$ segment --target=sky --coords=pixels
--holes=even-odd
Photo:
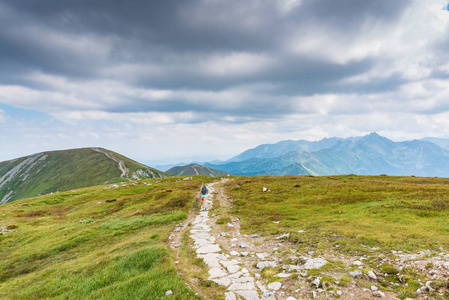
[[[290,139],[318,140],[322,138],[358,136],[376,132],[393,140],[406,140],[425,137],[449,138],[449,5],[447,0],[381,0],[371,1],[349,0],[106,0],[0,0],[0,161],[44,151],[95,146],[110,149],[147,164],[159,164],[193,160],[226,159],[256,145]]]

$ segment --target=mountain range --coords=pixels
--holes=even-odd
[[[43,152],[7,161],[0,162],[0,204],[19,199],[84,187],[126,181],[132,179],[138,179],[160,177],[165,177],[167,174],[139,163],[112,151],[100,148],[84,148],[68,150]]]
[[[313,142],[302,140],[294,141],[290,140],[272,144],[264,144],[248,150],[220,164],[206,164],[207,166],[236,175],[250,176],[265,175],[330,175],[345,174],[374,175],[385,174],[392,175],[449,177],[449,140],[433,138],[400,142],[395,142],[375,133],[361,137],[341,138],[328,138]]]
[[[204,175],[212,177],[226,176],[230,173],[226,173],[228,172],[213,169],[209,167],[194,163],[195,164],[191,164],[183,166],[176,166],[166,171],[168,174],[176,176],[195,175]]]

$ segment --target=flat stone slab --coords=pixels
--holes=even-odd
[[[241,291],[237,291],[235,292],[246,300],[260,300],[259,296],[257,292],[258,291],[252,290],[245,290]]]
[[[223,277],[228,275],[228,273],[224,270],[220,268],[211,268],[209,271],[209,279],[213,279]]]
[[[291,276],[291,274],[287,273],[280,273],[276,275],[277,277],[282,278],[287,278]]]
[[[221,248],[217,245],[216,244],[212,244],[207,246],[201,247],[195,251],[199,254],[216,253],[221,252]]]
[[[282,287],[282,286],[281,282],[271,282],[273,283],[269,283],[267,287],[268,287],[268,289],[277,291],[278,290]]]
[[[225,300],[237,300],[236,295],[232,292],[226,292],[225,295]]]
[[[253,277],[248,276],[239,278],[233,280],[233,282],[240,283],[254,282],[256,280]]]
[[[231,279],[230,279],[227,277],[221,277],[223,278],[218,278],[212,279],[214,282],[220,285],[227,287],[231,284]]]
[[[304,268],[307,269],[318,269],[326,265],[327,263],[327,261],[325,259],[321,258],[317,258],[313,259],[307,259],[306,263],[304,264]]]
[[[238,265],[230,265],[226,267],[228,272],[232,274],[233,273],[235,273],[239,271],[241,267]]]
[[[259,259],[264,260],[268,257],[268,254],[266,253],[256,253],[256,255]]]
[[[255,286],[254,282],[234,282],[229,286],[228,290],[234,291],[251,290],[255,290]]]
[[[199,255],[200,258],[203,258],[204,263],[210,267],[211,268],[220,268],[221,266],[219,262],[218,256],[220,256],[216,253],[209,253],[205,255]]]

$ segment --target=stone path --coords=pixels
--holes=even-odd
[[[247,300],[259,300],[259,290],[256,285],[256,280],[243,265],[239,257],[234,257],[224,252],[218,244],[215,237],[210,234],[212,225],[216,224],[214,220],[209,218],[209,210],[212,208],[214,187],[217,183],[213,183],[208,185],[209,194],[206,198],[206,205],[207,211],[201,211],[192,224],[192,228],[190,231],[190,237],[194,240],[194,244],[198,257],[203,259],[209,268],[209,280],[212,280],[218,284],[227,287],[227,291],[225,294],[225,300],[234,300],[240,298]]]

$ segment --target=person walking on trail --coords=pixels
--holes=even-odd
[[[205,184],[206,183],[203,183],[201,189],[201,198],[202,202],[201,211],[205,211],[206,209],[206,200],[205,200],[208,193],[208,190]]]

